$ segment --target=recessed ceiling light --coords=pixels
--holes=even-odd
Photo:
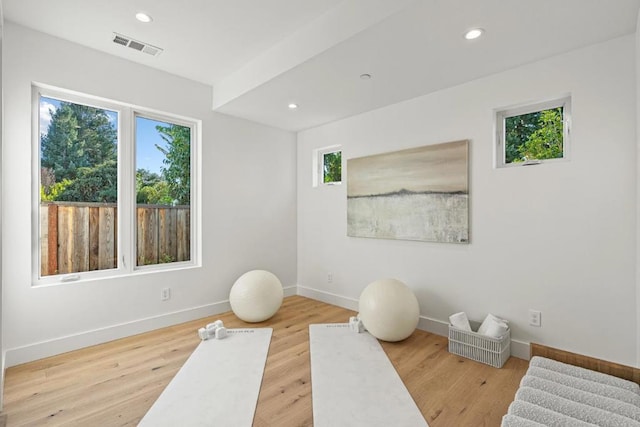
[[[468,40],[471,40],[476,39],[483,35],[484,31],[482,28],[474,28],[469,30],[464,34],[464,38]]]
[[[149,15],[143,12],[137,12],[135,16],[137,20],[144,23],[148,23],[153,21],[153,18]]]
[[[294,103],[290,103],[289,105],[288,103],[288,108],[292,110],[294,110],[298,108],[298,104]]]
[[[365,73],[364,73],[360,75],[360,79],[365,80],[371,79],[371,74]]]

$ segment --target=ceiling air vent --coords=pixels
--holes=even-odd
[[[122,35],[123,34],[113,33],[113,42],[120,45],[125,46],[144,53],[154,56],[158,56],[164,50],[160,48],[141,41],[135,40],[130,37]]]

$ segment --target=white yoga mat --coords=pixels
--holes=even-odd
[[[229,329],[227,337],[219,340],[213,339],[201,342],[138,425],[150,427],[175,426],[193,427],[198,426],[243,427],[252,425],[272,332],[272,328],[259,328],[255,329]]]
[[[351,330],[347,324],[318,324],[309,326],[313,413],[314,427],[362,427],[413,427],[428,426],[421,413],[378,341],[368,333],[357,333]]]

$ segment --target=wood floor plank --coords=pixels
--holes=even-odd
[[[308,324],[346,322],[355,312],[303,297],[295,296],[286,298],[281,309],[273,318],[261,323],[251,324],[239,320],[231,312],[178,325],[9,368],[5,378],[4,413],[7,417],[7,426],[136,426],[199,343],[197,328],[221,318],[229,328],[272,327],[273,332],[254,420],[254,427],[313,426]],[[447,350],[447,338],[417,330],[411,337],[399,343],[381,343],[384,349],[431,427],[466,426],[498,426],[528,366],[527,361],[511,358],[501,370],[450,354]]]

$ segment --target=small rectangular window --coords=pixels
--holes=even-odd
[[[341,155],[341,151],[335,151],[331,152],[323,153],[323,183],[327,184],[330,183],[339,183],[342,181],[341,176],[342,164]]]
[[[496,166],[500,167],[536,164],[568,158],[569,148],[571,101],[569,96],[561,99],[497,111],[496,116]]]
[[[332,146],[324,147],[313,151],[313,171],[312,182],[314,187],[321,185],[331,185],[340,184],[342,181],[342,155],[341,148],[338,144]]]

